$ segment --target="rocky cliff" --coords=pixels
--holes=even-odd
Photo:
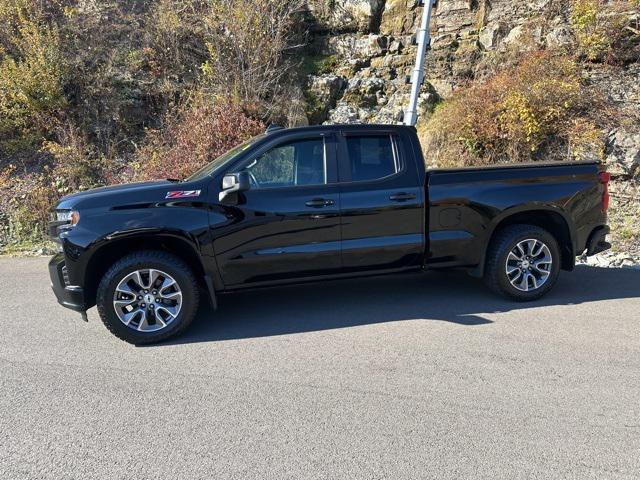
[[[310,0],[312,40],[310,51],[319,67],[309,75],[306,91],[309,106],[307,118],[313,123],[334,123],[367,122],[391,123],[401,121],[410,89],[408,78],[415,60],[415,35],[422,11],[415,0]],[[467,82],[491,75],[498,67],[494,62],[503,59],[507,51],[522,52],[551,48],[572,48],[576,35],[571,22],[571,3],[566,1],[540,0],[529,2],[514,0],[440,0],[435,9],[431,25],[432,37],[426,68],[426,81],[421,94],[421,112],[424,118],[438,100],[450,96],[454,90]],[[623,66],[615,68],[594,63],[586,74],[592,84],[599,85],[612,103],[620,105],[625,111],[627,118],[640,118],[640,65],[632,59]],[[608,132],[607,149],[612,172],[616,175],[633,176],[640,166],[640,127],[636,124],[617,127]],[[629,7],[626,13],[630,19],[639,20],[638,9]]]

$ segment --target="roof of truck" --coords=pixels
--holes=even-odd
[[[317,125],[287,128],[282,127],[275,125],[270,125],[265,132],[268,135],[283,133],[330,131],[396,131],[406,129],[415,130],[415,127],[400,124],[396,125],[392,124],[327,124],[325,125]]]

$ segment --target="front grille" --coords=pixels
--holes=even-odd
[[[69,286],[70,284],[68,273],[68,269],[67,269],[66,265],[63,265],[61,269],[61,271],[64,283],[65,283],[65,286]]]

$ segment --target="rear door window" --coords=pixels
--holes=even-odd
[[[387,134],[379,134],[381,135],[346,136],[346,143],[350,165],[351,181],[363,181],[380,179],[397,173],[400,169],[396,153],[391,136]]]

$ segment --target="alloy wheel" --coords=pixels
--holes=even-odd
[[[171,324],[179,314],[182,307],[182,292],[178,283],[172,276],[160,270],[154,269],[139,269],[128,274],[117,284],[114,294],[113,305],[116,313],[121,322],[128,327],[141,332],[154,332],[165,328]]]
[[[537,289],[543,286],[550,277],[553,263],[551,252],[547,245],[541,241],[536,239],[527,239],[518,242],[508,254],[505,267],[507,276],[512,286],[520,291],[526,292]]]

